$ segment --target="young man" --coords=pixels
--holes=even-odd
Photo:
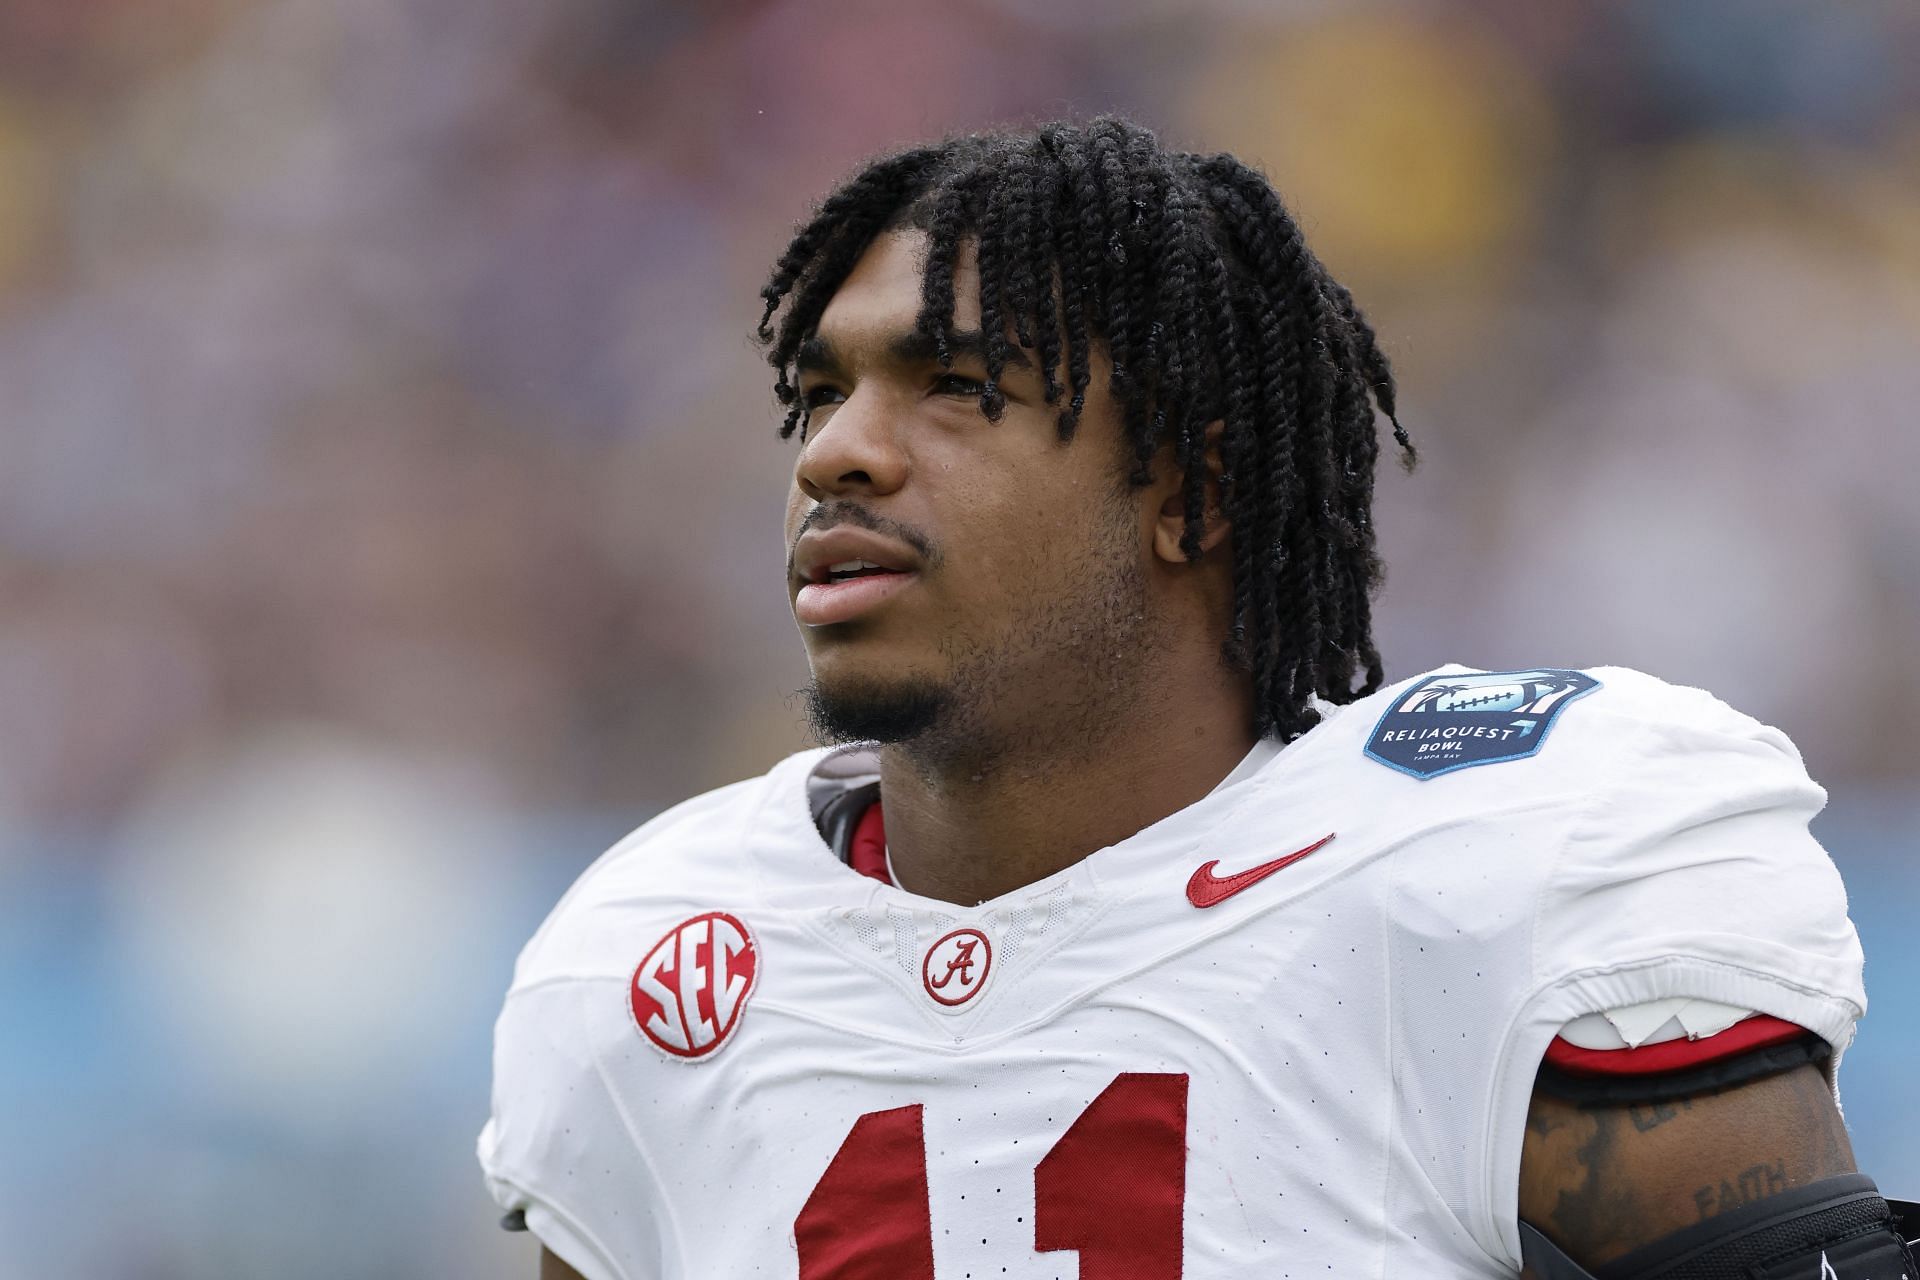
[[[1785,737],[1700,693],[1621,669],[1436,670],[1386,688],[1370,634],[1375,406],[1393,418],[1393,382],[1368,326],[1261,177],[1230,157],[1171,153],[1124,121],[950,140],[878,161],[831,195],[775,267],[761,326],[799,449],[788,506],[789,592],[813,670],[812,715],[830,746],[668,812],[594,864],[523,952],[498,1028],[494,1114],[479,1149],[495,1198],[543,1242],[543,1275],[606,1280],[766,1276],[818,1280],[1298,1276],[1787,1277],[1889,1280],[1916,1274],[1885,1203],[1854,1167],[1830,1080],[1864,1005],[1860,954],[1835,870],[1805,828],[1823,800]]]

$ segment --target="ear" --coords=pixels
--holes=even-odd
[[[1170,448],[1163,455],[1154,487],[1159,503],[1153,529],[1153,543],[1155,554],[1168,563],[1187,564],[1188,557],[1182,545],[1187,531],[1187,499],[1185,475],[1177,466]],[[1199,547],[1204,556],[1225,542],[1230,530],[1222,505],[1222,477],[1221,443],[1224,433],[1224,421],[1216,420],[1205,427],[1205,486]]]

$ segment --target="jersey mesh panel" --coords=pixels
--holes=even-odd
[[[1045,933],[1065,912],[1071,892],[1067,886],[1063,884],[1056,886],[1047,892],[1030,900],[1037,907],[1044,908],[1045,913],[1037,927],[1032,928],[1031,933],[1036,938]]]
[[[1007,926],[1003,933],[1000,949],[1000,958],[1002,963],[1010,962],[1025,940],[1032,918],[1032,911],[1029,903],[1023,903],[1010,912]]]
[[[913,913],[889,906],[886,911],[893,928],[895,959],[900,968],[910,976],[914,974],[918,963],[917,952],[916,922]]]
[[[884,953],[888,944],[872,914],[866,911],[852,912],[852,921],[855,934],[863,944],[876,953]]]

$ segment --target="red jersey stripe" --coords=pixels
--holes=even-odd
[[[1695,1039],[1680,1038],[1626,1049],[1595,1050],[1576,1046],[1556,1037],[1545,1052],[1545,1062],[1561,1070],[1580,1075],[1649,1075],[1700,1066],[1745,1052],[1785,1043],[1811,1034],[1796,1024],[1766,1015],[1754,1014],[1713,1035]]]

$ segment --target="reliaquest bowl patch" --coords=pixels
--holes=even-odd
[[[1556,718],[1569,703],[1598,687],[1601,682],[1578,670],[1544,669],[1434,675],[1420,681],[1404,692],[1382,717],[1368,741],[1365,754],[1381,763],[1424,780],[1470,766],[1499,763],[1531,756],[1539,750]]]

